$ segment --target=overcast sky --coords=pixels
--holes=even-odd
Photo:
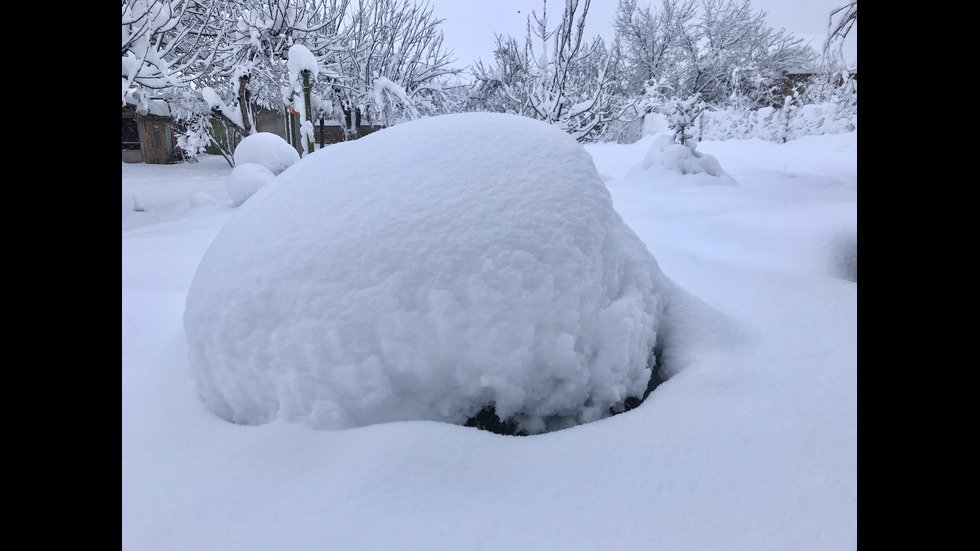
[[[480,57],[486,65],[491,64],[495,33],[521,38],[525,36],[527,18],[532,10],[541,12],[542,0],[429,0],[435,16],[444,20],[442,27],[446,46],[455,50],[459,65],[467,65]],[[807,40],[813,39],[811,45],[819,50],[826,35],[828,18],[831,11],[848,3],[848,0],[751,0],[755,10],[766,10],[768,24],[775,29],[785,28]],[[591,37],[600,34],[610,43],[613,35],[613,23],[618,0],[593,0],[586,21],[586,36]],[[556,22],[564,3],[560,0],[550,0],[549,5],[549,22]],[[847,52],[849,61],[856,60],[856,26],[849,38]],[[660,6],[661,0],[639,0],[638,5]]]

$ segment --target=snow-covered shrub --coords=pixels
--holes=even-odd
[[[630,170],[627,177],[632,180],[650,181],[655,183],[662,179],[657,176],[667,171],[686,175],[682,182],[698,185],[715,185],[738,186],[734,178],[721,168],[720,164],[714,156],[696,151],[697,142],[689,139],[686,144],[677,143],[672,134],[664,133],[655,136],[642,162]],[[677,178],[669,177],[661,180],[675,182]]]
[[[604,418],[643,397],[649,383],[668,282],[652,255],[614,209],[610,195],[585,148],[560,129],[532,119],[506,114],[469,113],[417,119],[311,155],[263,189],[263,201],[246,203],[222,228],[200,262],[187,296],[184,322],[194,376],[205,405],[219,417],[236,423],[259,424],[282,420],[322,429],[340,429],[393,421],[432,420],[463,424],[489,409],[520,433],[540,433]]]
[[[698,119],[698,140],[750,139],[757,138],[769,141],[782,142],[812,135],[835,134],[856,130],[857,124],[856,106],[849,106],[841,102],[808,103],[795,98],[792,104],[783,109],[770,107],[749,110],[745,109],[716,109],[704,111]],[[646,131],[645,136],[662,131],[658,129],[654,131]]]
[[[238,164],[232,171],[227,184],[227,190],[232,202],[233,206],[237,207],[242,204],[257,191],[262,187],[274,180],[275,176],[272,171],[262,165],[252,162]]]
[[[790,138],[793,139],[809,135],[834,134],[853,131],[856,125],[856,117],[837,118],[838,110],[836,104],[826,103],[822,104],[811,104],[799,106],[791,123]]]
[[[284,139],[276,134],[268,132],[259,132],[245,137],[236,147],[234,153],[235,166],[247,163],[254,163],[265,167],[276,176],[300,160],[299,152]]]

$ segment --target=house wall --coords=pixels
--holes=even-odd
[[[800,92],[804,91],[813,78],[819,78],[819,75],[812,73],[788,73],[783,78],[780,84],[779,94],[773,104],[774,108],[782,108],[785,97],[792,96],[794,89]],[[857,72],[850,72],[850,78],[857,81]],[[836,85],[841,86],[844,82],[842,77],[838,77]]]
[[[280,136],[288,142],[295,144],[298,153],[303,154],[300,141],[299,125],[300,121],[298,113],[290,115],[291,120],[287,121],[285,113],[260,108],[256,110],[256,131],[273,133]],[[342,128],[335,122],[326,123],[321,125],[319,121],[314,121],[314,140],[317,145],[327,145],[344,141],[344,134]],[[370,125],[363,125],[358,127],[359,138],[384,128],[382,126]],[[291,140],[288,135],[291,131],[293,135]]]
[[[261,132],[266,132],[275,134],[288,141],[284,113],[266,109],[258,106],[255,111],[255,119],[256,131]]]
[[[144,163],[163,164],[175,162],[177,155],[176,135],[172,118],[151,114],[139,115],[131,104],[122,107],[122,119],[134,121],[138,136],[138,147],[132,134],[128,137],[124,121],[122,160],[127,163]],[[257,131],[273,133],[296,145],[297,153],[303,154],[299,141],[299,116],[293,114],[288,124],[284,113],[257,107],[255,115],[255,126]],[[320,125],[318,120],[314,125],[315,142],[319,145],[327,145],[344,141],[344,133],[337,123]],[[357,131],[361,137],[381,129],[381,126],[360,126]],[[291,130],[294,135],[291,141],[288,136]]]
[[[342,128],[338,124],[322,125],[316,124],[314,128],[315,143],[320,144],[327,145],[344,141],[344,133]],[[358,137],[362,137],[382,129],[384,127],[378,126],[358,126]]]
[[[140,128],[141,141],[143,146],[143,161],[151,164],[166,164],[172,162],[172,158],[175,144],[175,139],[170,120],[151,115],[137,118]]]
[[[122,107],[123,131],[123,139],[122,162],[131,163],[143,163],[142,148],[139,138],[138,124],[136,121],[136,114],[133,108],[129,106]]]
[[[122,162],[135,163],[165,164],[175,162],[174,153],[176,146],[176,137],[173,127],[172,119],[151,114],[141,115],[134,110],[132,106],[123,106],[122,111],[122,118],[135,121],[139,139],[139,149],[122,149]]]

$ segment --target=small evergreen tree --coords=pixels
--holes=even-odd
[[[694,137],[692,131],[695,125],[697,119],[705,109],[705,104],[700,99],[698,95],[694,95],[685,99],[675,98],[669,102],[670,109],[667,114],[669,126],[674,132],[674,137],[675,141],[685,146],[689,140]]]

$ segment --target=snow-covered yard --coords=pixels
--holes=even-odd
[[[731,182],[705,180],[704,172],[682,174],[676,161],[665,161],[653,135],[631,145],[593,144],[581,148],[594,161],[597,178],[608,190],[613,209],[650,254],[672,289],[658,330],[665,366],[673,375],[634,410],[569,428],[525,437],[505,436],[435,420],[379,422],[347,427],[315,426],[298,414],[257,425],[232,424],[216,415],[199,396],[200,369],[191,360],[184,317],[201,260],[226,249],[236,224],[257,243],[282,228],[267,223],[289,198],[280,183],[309,166],[335,146],[370,158],[373,143],[382,143],[384,131],[357,142],[328,147],[288,169],[237,208],[228,191],[232,170],[221,157],[205,156],[198,164],[122,165],[122,547],[131,551],[481,549],[586,550],[608,549],[834,551],[857,547],[857,132],[805,137],[782,144],[753,140],[701,141],[696,151],[713,159]],[[468,167],[496,152],[446,146],[425,151],[426,171],[449,179],[466,177]],[[394,258],[414,277],[386,297],[398,299],[427,284],[407,252]],[[514,294],[495,324],[502,339],[523,305],[539,295]],[[436,227],[415,235],[414,242],[480,235],[478,229]],[[415,317],[386,332],[416,343],[424,335],[426,318]],[[407,146],[383,150],[416,179],[419,152]],[[553,171],[553,145],[545,138],[540,151],[526,143],[526,157]],[[341,197],[362,209],[382,209],[385,193],[358,204],[361,195],[348,189]],[[556,196],[537,202],[539,220],[552,224]],[[383,307],[339,311],[372,315],[360,327],[385,319]],[[247,289],[248,274],[228,270],[229,289]],[[422,366],[438,348],[422,347],[414,351]],[[444,329],[465,336],[466,319]],[[463,354],[481,343],[458,337]],[[391,241],[404,249],[413,237],[400,234]],[[209,271],[211,286],[221,286],[221,270]],[[313,226],[343,234],[343,224]],[[242,265],[233,254],[220,269]],[[540,319],[564,324],[564,313]],[[520,174],[544,177],[532,165]],[[508,202],[492,203],[502,216]],[[314,217],[282,221],[310,224]],[[321,384],[314,375],[302,388]],[[381,368],[378,377],[397,380]],[[398,213],[397,205],[377,212]]]

